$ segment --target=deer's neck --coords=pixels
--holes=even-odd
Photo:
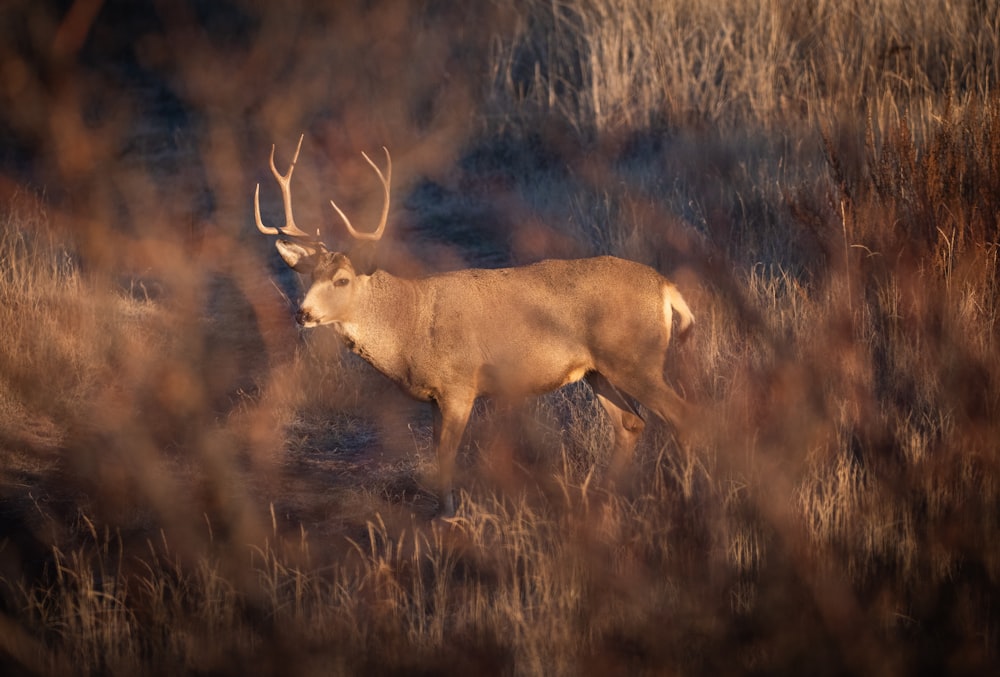
[[[339,324],[338,330],[346,346],[388,377],[404,385],[407,372],[404,360],[408,338],[413,336],[416,301],[416,292],[411,281],[398,278],[382,271],[378,271],[370,276],[360,276],[356,279],[359,286],[355,311],[351,320]]]

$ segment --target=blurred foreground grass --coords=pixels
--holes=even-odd
[[[162,4],[112,2],[12,3],[2,11],[0,225],[0,665],[12,674],[619,673],[992,674],[998,667],[1000,365],[996,350],[1000,211],[1000,11],[992,3],[831,3],[596,0],[451,8],[435,2]],[[290,319],[295,290],[249,216],[256,181],[269,205],[268,144],[286,153],[301,129],[308,132],[296,186],[300,223],[330,225],[324,201],[334,196],[352,214],[374,213],[380,199],[357,152],[388,145],[395,159],[394,214],[382,265],[407,274],[474,263],[613,253],[650,263],[677,280],[699,320],[692,342],[671,349],[671,379],[702,412],[703,426],[687,450],[655,428],[641,446],[632,480],[612,492],[601,482],[609,435],[586,388],[569,388],[503,417],[487,403],[477,406],[463,452],[462,507],[456,525],[435,523],[429,413],[337,347],[322,330],[300,337]]]

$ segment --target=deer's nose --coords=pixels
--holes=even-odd
[[[300,325],[304,326],[308,322],[310,318],[308,311],[300,308],[297,312],[295,316],[296,322]]]

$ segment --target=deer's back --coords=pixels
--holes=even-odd
[[[477,369],[481,378],[492,382],[479,388],[484,392],[501,387],[492,381],[510,381],[510,389],[544,391],[581,377],[585,371],[623,359],[640,343],[645,350],[666,350],[670,327],[665,327],[663,285],[668,282],[650,267],[610,256],[575,260],[548,260],[522,267],[498,269],[468,269],[421,279],[423,339],[438,365],[450,365],[454,370]]]

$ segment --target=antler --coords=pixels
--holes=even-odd
[[[257,186],[254,198],[256,225],[261,232],[268,235],[274,235],[283,234],[291,237],[306,238],[314,241],[314,237],[301,230],[295,225],[292,210],[290,182],[293,171],[298,158],[302,143],[305,135],[302,134],[287,173],[283,176],[277,170],[274,161],[275,146],[272,145],[270,160],[270,168],[281,189],[284,203],[286,226],[275,228],[266,226],[262,223],[259,204],[259,182]]]
[[[382,146],[388,162],[385,176],[373,161],[363,152],[363,157],[375,171],[383,185],[384,193],[384,204],[379,224],[373,233],[360,233],[354,229],[345,213],[331,200],[331,205],[344,222],[349,232],[355,239],[373,241],[381,240],[386,225],[390,203],[391,159],[388,149]]]

